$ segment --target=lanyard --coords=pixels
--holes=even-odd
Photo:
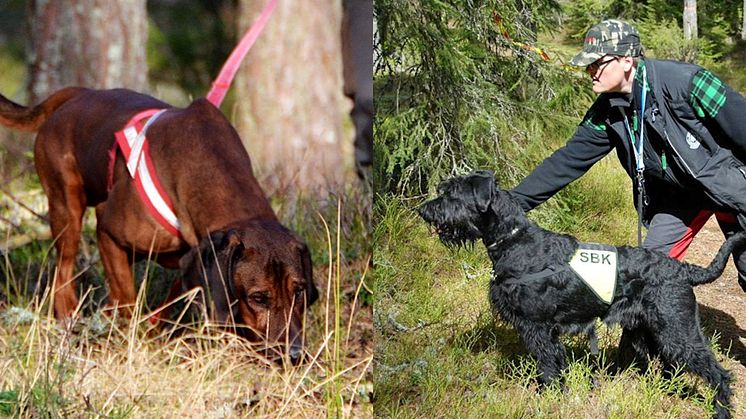
[[[639,176],[641,176],[645,168],[644,161],[644,132],[645,134],[644,125],[644,115],[646,103],[647,89],[646,69],[643,65],[642,70],[643,76],[641,98],[639,126],[639,141],[635,141],[634,133],[630,127],[626,113],[624,116],[624,123],[632,144],[636,162],[636,168]]]
[[[632,147],[634,151],[636,162],[637,185],[638,193],[638,246],[642,246],[642,218],[643,206],[645,205],[644,174],[645,165],[644,164],[644,115],[646,102],[647,88],[646,67],[642,66],[642,71],[643,79],[642,83],[641,102],[639,122],[639,141],[635,142],[634,134],[630,127],[627,115],[623,111],[624,119],[624,123],[631,142]]]

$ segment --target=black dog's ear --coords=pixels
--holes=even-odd
[[[179,262],[183,272],[185,285],[189,288],[202,287],[205,293],[207,305],[212,307],[210,315],[214,320],[221,322],[229,322],[232,315],[234,320],[238,314],[237,307],[233,303],[237,297],[234,285],[234,268],[244,249],[239,233],[234,230],[214,232],[204,238],[198,246],[190,250]]]
[[[474,196],[474,201],[477,207],[480,212],[486,212],[488,209],[494,197],[495,189],[495,185],[494,174],[490,171],[480,170],[482,171],[476,171],[469,176],[469,183],[472,189]]]

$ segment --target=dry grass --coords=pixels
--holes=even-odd
[[[280,367],[263,358],[249,343],[206,322],[188,329],[178,337],[149,324],[147,316],[138,314],[128,321],[98,315],[73,321],[64,327],[42,312],[43,308],[6,311],[0,333],[0,387],[4,388],[0,413],[23,417],[82,415],[117,417],[223,417],[250,416],[314,417],[329,416],[359,417],[371,415],[370,395],[372,391],[367,371],[372,358],[372,349],[360,344],[354,335],[359,332],[357,323],[370,323],[369,314],[346,306],[345,313],[338,312],[334,304],[330,304],[325,312],[314,310],[306,322],[310,361],[302,365]],[[324,332],[310,331],[319,327],[319,321],[325,322]],[[335,297],[327,293],[326,302]],[[340,321],[346,317],[346,328]]]
[[[153,314],[143,309],[144,292],[140,293],[132,319],[108,317],[96,312],[93,316],[77,317],[63,324],[53,320],[47,293],[22,307],[6,307],[0,314],[0,416],[31,417],[236,417],[372,417],[372,380],[369,367],[372,361],[372,309],[359,298],[364,289],[369,260],[346,261],[341,254],[341,236],[333,234],[320,215],[327,237],[328,266],[315,268],[315,281],[321,292],[321,298],[308,312],[305,324],[307,362],[297,366],[274,364],[256,352],[256,346],[205,321],[203,316],[195,324],[173,328],[166,325],[153,326],[148,319]],[[187,308],[196,296],[196,291],[181,297]],[[334,230],[341,232],[339,215]]]

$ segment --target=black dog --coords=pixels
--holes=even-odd
[[[711,282],[721,275],[731,251],[746,244],[746,233],[739,233],[726,241],[709,267],[705,268],[679,262],[661,253],[640,248],[623,246],[616,248],[616,281],[608,289],[613,293],[605,301],[567,265],[582,246],[574,237],[544,230],[528,219],[508,193],[497,188],[492,172],[479,171],[442,182],[439,186],[439,196],[423,205],[419,213],[427,222],[435,227],[442,241],[449,245],[462,245],[481,239],[487,248],[493,264],[493,277],[490,284],[490,301],[493,309],[514,326],[529,351],[537,360],[540,384],[544,385],[558,379],[566,366],[565,350],[559,339],[561,334],[592,330],[596,318],[600,318],[607,324],[620,324],[623,329],[616,369],[628,368],[633,362],[645,369],[649,355],[659,357],[667,372],[679,365],[704,378],[715,391],[715,418],[730,418],[730,374],[717,363],[706,339],[701,333],[698,310],[692,286]],[[597,258],[599,262],[608,262],[604,256]]]

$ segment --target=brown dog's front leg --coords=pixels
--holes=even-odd
[[[121,247],[100,226],[97,230],[98,245],[106,276],[109,288],[108,302],[107,307],[113,309],[119,309],[126,316],[130,316],[134,308],[136,297],[135,287],[127,251]]]

